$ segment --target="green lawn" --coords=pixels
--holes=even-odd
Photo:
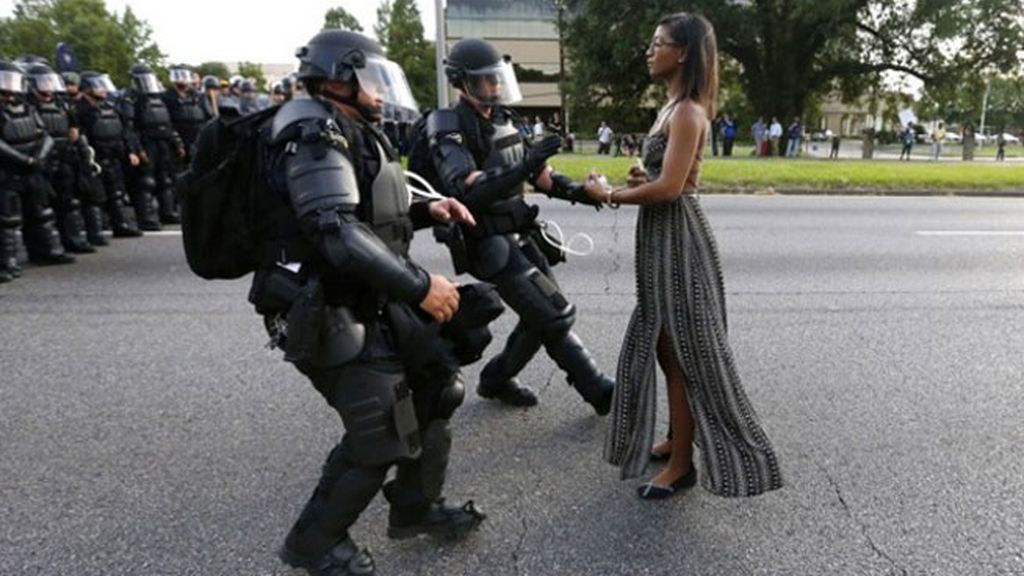
[[[861,161],[856,159],[835,161],[821,160],[760,159],[736,157],[729,159],[705,159],[701,185],[706,188],[747,189],[790,188],[823,189],[915,189],[1024,190],[1024,164],[1018,162],[1002,164],[993,163],[935,162],[920,160],[901,162],[890,160]],[[621,157],[613,158],[607,156],[563,154],[551,159],[550,163],[557,169],[575,179],[583,179],[591,168],[604,173],[613,184],[624,183],[626,174],[634,159]]]

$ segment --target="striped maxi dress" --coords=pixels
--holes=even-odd
[[[621,468],[622,479],[640,476],[647,465],[654,436],[657,397],[656,374],[658,333],[666,333],[683,373],[695,423],[695,438],[700,450],[699,468],[702,486],[714,494],[730,497],[751,496],[782,487],[783,481],[775,452],[742,386],[727,338],[725,298],[721,268],[713,235],[695,194],[685,193],[673,202],[640,206],[636,234],[636,287],[638,302],[630,320],[619,359],[611,419],[604,454],[606,460]],[[663,133],[654,133],[646,141],[644,155],[650,179],[658,178],[667,141]]]

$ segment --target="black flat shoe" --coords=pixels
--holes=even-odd
[[[638,496],[642,499],[649,500],[658,500],[668,498],[684,490],[694,486],[697,481],[697,475],[696,470],[691,463],[690,470],[685,474],[668,486],[661,486],[657,485],[652,482],[648,482],[638,487],[637,492]]]

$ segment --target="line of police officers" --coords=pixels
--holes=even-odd
[[[140,64],[131,68],[132,86],[120,94],[107,74],[90,71],[57,75],[41,57],[27,56],[12,62],[0,60],[0,284],[20,275],[18,236],[20,230],[29,261],[39,265],[73,263],[75,254],[91,253],[108,242],[102,232],[108,227],[115,237],[134,237],[180,221],[173,191],[176,176],[189,165],[189,149],[203,124],[217,115],[240,115],[260,108],[252,81],[237,77],[225,88],[217,77],[208,76],[201,81],[187,67],[171,67],[169,75],[172,86],[165,90],[150,67]],[[277,103],[291,98],[291,83],[275,82],[272,99]]]

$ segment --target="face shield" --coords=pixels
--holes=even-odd
[[[467,95],[484,104],[491,105],[510,105],[521,101],[522,97],[512,64],[507,60],[503,60],[493,65],[479,69],[466,71],[465,80],[465,88]]]
[[[47,73],[49,74],[35,75],[31,77],[33,86],[35,91],[41,93],[67,92],[66,87],[62,78],[57,73]]]
[[[135,81],[138,88],[142,93],[149,94],[155,94],[163,92],[163,87],[154,73],[146,73],[135,76]]]
[[[109,94],[117,91],[116,87],[110,78],[108,74],[103,74],[98,76],[92,76],[82,81],[80,88],[98,98],[103,99]]]
[[[190,84],[192,81],[192,75],[190,71],[182,68],[171,68],[169,71],[169,79],[172,84]]]
[[[356,74],[360,88],[374,98],[378,98],[387,106],[383,106],[384,110],[402,109],[417,110],[417,105],[409,87],[405,74],[399,65],[394,62],[378,56],[367,58],[365,67],[355,69]]]
[[[14,93],[24,93],[24,75],[20,72],[5,70],[0,70],[0,91]]]

